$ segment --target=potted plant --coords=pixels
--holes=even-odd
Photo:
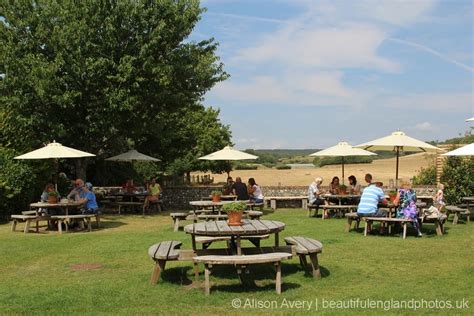
[[[346,195],[347,193],[347,186],[343,184],[339,186],[339,194],[342,195]]]
[[[388,192],[388,194],[390,202],[392,202],[393,203],[397,195],[397,191],[393,190],[392,190]]]
[[[51,204],[53,204],[58,202],[58,193],[54,191],[50,191],[49,193],[48,191],[48,198],[47,202]]]
[[[240,201],[238,202],[233,202],[227,203],[223,205],[222,210],[223,212],[227,213],[228,217],[228,225],[231,226],[241,226],[242,224],[242,216],[245,209],[246,211],[247,205],[245,202]]]
[[[221,197],[222,193],[221,191],[216,190],[211,192],[212,201],[215,202],[219,202],[221,201]]]

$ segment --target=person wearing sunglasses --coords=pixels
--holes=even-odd
[[[84,181],[81,179],[79,178],[75,180],[74,188],[71,191],[67,196],[68,201],[69,200],[78,201],[82,198],[83,198],[84,192]]]

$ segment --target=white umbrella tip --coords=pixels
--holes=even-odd
[[[407,135],[405,133],[399,130],[394,132],[393,131],[392,135],[402,136]]]

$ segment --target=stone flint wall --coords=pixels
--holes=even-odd
[[[166,187],[163,191],[163,202],[166,209],[175,210],[191,210],[189,203],[191,201],[201,200],[205,197],[209,196],[213,190],[221,189],[221,186],[201,186],[195,187],[178,186],[174,187]],[[294,196],[307,195],[308,186],[261,186],[264,196]],[[436,186],[415,186],[414,188],[418,195],[434,195],[436,191]],[[278,208],[301,208],[301,202],[299,201],[278,201]],[[388,194],[389,189],[384,187],[384,191]],[[96,187],[95,190],[103,190],[103,188]],[[327,187],[323,186],[323,190],[327,190]]]

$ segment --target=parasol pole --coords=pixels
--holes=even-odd
[[[345,180],[344,173],[344,156],[342,156],[342,182],[344,185],[344,178]]]
[[[396,146],[396,179],[395,184],[397,188],[398,188],[399,166],[399,153],[400,147],[398,146]]]

